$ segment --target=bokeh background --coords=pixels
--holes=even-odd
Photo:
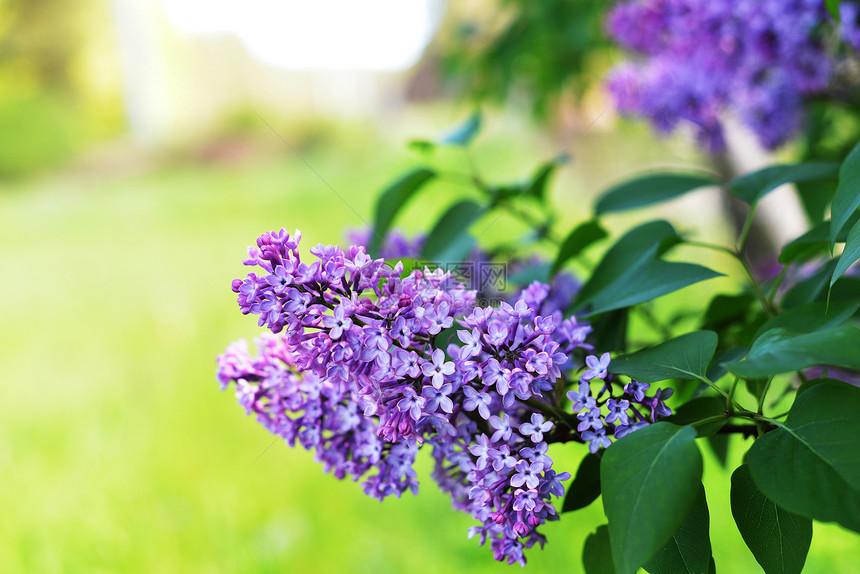
[[[562,229],[589,217],[589,199],[613,182],[647,167],[705,165],[684,134],[657,141],[644,125],[619,121],[601,87],[601,77],[616,55],[600,39],[595,3],[546,2],[547,6],[577,5],[572,13],[535,12],[539,35],[512,28],[521,51],[482,40],[480,29],[507,31],[517,12],[490,0],[446,3],[439,0],[292,1],[110,0],[0,0],[0,548],[0,572],[512,572],[465,535],[472,519],[455,511],[429,478],[429,457],[419,458],[422,493],[381,503],[363,496],[359,485],[325,476],[309,454],[272,440],[214,381],[215,356],[232,340],[257,336],[256,322],[238,313],[229,280],[243,275],[244,248],[266,229],[300,228],[309,244],[342,242],[344,230],[367,226],[377,192],[402,171],[426,160],[405,142],[437,135],[482,104],[486,122],[471,158],[485,176],[502,182],[525,176],[541,161],[565,150],[574,160],[558,175],[551,192]],[[715,560],[722,572],[755,572],[758,568],[731,521],[727,472],[708,451],[705,474]],[[527,572],[581,572],[581,543],[604,519],[599,502],[547,526],[547,550],[530,552]],[[855,572],[860,538],[818,523],[806,572]],[[399,223],[406,232],[426,230],[459,188],[442,185],[409,206]],[[704,191],[675,202],[665,214],[682,229],[703,224],[718,200]],[[553,452],[557,468],[573,471],[584,450],[578,445],[564,445]],[[438,149],[433,161],[461,163],[456,153]],[[635,219],[621,216],[609,220],[622,233]],[[768,157],[757,151],[742,154],[748,162],[766,162]],[[497,232],[516,234],[516,221],[502,221]],[[525,71],[526,87],[510,79],[509,70]],[[723,239],[728,231],[717,226],[704,232]],[[730,280],[688,291],[731,287]],[[495,48],[495,60],[480,59]]]

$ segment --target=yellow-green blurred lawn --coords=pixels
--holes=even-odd
[[[493,562],[490,552],[465,536],[472,519],[456,512],[429,479],[428,458],[420,460],[421,494],[379,503],[362,495],[360,486],[324,475],[308,453],[277,443],[236,405],[231,393],[220,393],[214,378],[214,358],[232,339],[257,336],[256,321],[239,313],[228,283],[243,274],[241,259],[260,231],[300,227],[308,244],[341,241],[343,228],[363,225],[347,203],[369,222],[375,191],[418,159],[395,140],[366,130],[346,144],[331,142],[302,151],[308,161],[346,201],[342,201],[290,152],[232,164],[168,162],[154,169],[74,170],[7,185],[0,191],[0,378],[0,573],[104,572],[515,572],[520,568]],[[595,137],[574,148],[574,166],[553,191],[565,222],[588,217],[581,189],[607,182],[633,169],[621,163],[624,151]],[[728,510],[728,476],[706,452],[706,483],[715,559],[720,572],[757,572],[757,566],[737,533]],[[580,552],[585,536],[604,520],[599,502],[543,529],[550,541],[544,551],[531,550],[527,572],[581,572]],[[817,523],[806,572],[856,572],[860,537]],[[488,138],[496,142],[478,159],[503,177],[523,175],[554,150],[536,137]],[[458,190],[451,188],[411,205],[403,222],[414,231],[430,222]],[[556,467],[573,471],[584,450],[576,444],[555,449]]]

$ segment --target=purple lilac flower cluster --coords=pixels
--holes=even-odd
[[[260,356],[251,357],[246,344],[234,343],[218,360],[218,378],[223,387],[234,382],[239,403],[273,433],[312,451],[334,476],[363,480],[364,492],[379,499],[418,488],[413,463],[419,446],[429,445],[436,463],[433,476],[452,497],[455,507],[471,514],[480,523],[469,532],[490,543],[495,559],[524,564],[523,550],[545,540],[536,528],[557,516],[551,498],[563,496],[569,473],[556,471],[548,454],[549,443],[571,440],[589,441],[594,449],[607,445],[606,431],[629,432],[647,423],[631,405],[628,419],[620,423],[619,407],[597,397],[588,402],[592,409],[603,406],[617,413],[581,432],[576,430],[577,420],[561,406],[567,384],[563,373],[580,368],[576,360],[594,349],[585,341],[591,327],[561,313],[571,300],[536,281],[513,302],[485,308],[475,306],[475,292],[462,288],[440,270],[413,271],[401,279],[402,263],[389,267],[383,259],[372,260],[361,245],[344,250],[320,244],[310,250],[316,261],[304,263],[299,256],[299,231],[293,237],[283,230],[262,235],[244,263],[262,269],[232,283],[241,312],[254,315],[273,332],[260,339]],[[609,355],[588,357],[584,380],[604,377]],[[646,400],[643,389],[637,404],[653,404],[652,416],[667,414],[662,395]]]
[[[693,125],[701,142],[713,152],[725,147],[721,118],[727,112],[735,115],[756,134],[762,144],[771,149],[779,146],[795,133],[803,120],[803,99],[824,91],[830,83],[835,67],[823,25],[832,23],[821,0],[633,0],[619,4],[608,17],[608,33],[623,46],[642,55],[645,61],[620,65],[609,75],[608,86],[621,112],[646,116],[660,132],[671,132],[683,121]],[[842,12],[845,21],[840,31],[850,45],[858,46],[857,22],[857,4],[843,1]]]
[[[657,421],[657,417],[665,417],[671,415],[671,410],[664,402],[674,394],[672,389],[657,389],[653,396],[645,395],[651,384],[632,380],[623,386],[623,392],[619,394],[614,393],[612,376],[608,374],[610,355],[605,352],[600,358],[590,354],[586,359],[586,368],[580,376],[580,383],[578,389],[569,391],[566,396],[572,401],[572,409],[579,420],[577,430],[584,441],[588,442],[590,452],[596,453],[601,447],[605,448],[611,445],[610,435],[617,439]],[[591,383],[596,381],[604,382],[596,396],[592,394]]]

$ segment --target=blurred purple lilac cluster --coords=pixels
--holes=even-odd
[[[607,21],[608,32],[619,44],[643,57],[642,61],[622,63],[609,75],[608,86],[621,112],[647,117],[658,131],[669,133],[684,121],[693,125],[700,142],[712,152],[725,148],[722,120],[727,113],[733,115],[755,133],[763,146],[772,150],[787,141],[802,126],[804,99],[825,91],[833,76],[836,56],[832,39],[834,26],[822,0],[633,0],[619,4],[610,14]],[[847,42],[856,48],[859,43],[856,2],[842,2],[843,22],[838,31]]]
[[[662,402],[669,394],[646,398],[640,382],[609,401],[602,394],[612,386],[606,370],[610,355],[594,356],[586,339],[592,327],[562,314],[575,294],[563,280],[557,294],[550,285],[535,282],[510,302],[501,301],[497,307],[477,307],[475,291],[466,289],[441,270],[404,273],[401,262],[391,267],[382,259],[371,259],[361,245],[346,250],[320,244],[310,250],[316,261],[302,262],[298,250],[300,232],[292,236],[283,230],[262,235],[244,263],[262,269],[232,283],[242,313],[256,315],[272,332],[261,337],[259,356],[252,357],[245,342],[234,343],[218,359],[218,378],[223,388],[234,383],[239,403],[272,433],[315,452],[318,460],[337,477],[361,480],[366,493],[379,499],[418,488],[413,463],[420,445],[429,445],[436,463],[433,477],[452,497],[455,507],[472,515],[480,523],[469,532],[490,543],[495,559],[524,564],[523,550],[546,540],[536,529],[557,514],[551,498],[563,496],[569,473],[556,471],[547,450],[552,442],[589,442],[593,451],[610,444],[608,434],[630,432],[670,412]],[[567,374],[580,369],[583,358],[588,366],[579,379],[583,381],[606,379],[605,389],[596,397],[577,395],[590,414],[604,406],[611,414],[599,420],[573,416],[566,403]],[[638,414],[633,403],[652,406],[650,420]]]

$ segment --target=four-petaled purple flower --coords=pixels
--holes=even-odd
[[[441,387],[444,381],[445,375],[452,375],[456,369],[453,362],[445,362],[445,355],[444,351],[440,349],[436,349],[431,356],[432,362],[427,362],[422,365],[422,370],[424,375],[430,377],[432,385],[437,388]]]
[[[533,413],[531,416],[531,422],[520,425],[519,430],[522,435],[530,438],[535,443],[540,443],[543,439],[543,433],[548,432],[554,427],[553,423],[549,421],[545,421],[543,415],[539,413]]]
[[[607,371],[610,361],[610,353],[603,353],[599,359],[594,355],[590,355],[586,357],[586,364],[589,368],[584,371],[580,377],[581,381],[589,381],[593,379],[605,379],[608,373]]]

